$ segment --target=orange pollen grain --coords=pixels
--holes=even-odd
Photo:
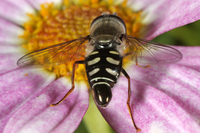
[[[108,3],[104,2],[100,2],[97,0],[91,0],[91,4],[81,4],[77,5],[68,1],[65,1],[63,7],[59,9],[55,8],[53,4],[45,4],[41,5],[41,10],[36,14],[28,14],[30,20],[24,24],[25,32],[20,37],[25,39],[28,42],[22,46],[27,49],[29,53],[30,52],[34,51],[53,45],[69,41],[77,38],[82,37],[89,35],[89,31],[90,25],[93,19],[100,15],[104,12],[107,12],[111,14],[116,12],[118,16],[122,18],[125,22],[127,27],[127,34],[132,35],[138,37],[140,29],[142,25],[140,21],[141,12],[134,12],[129,8],[126,7],[126,1],[121,5],[117,6],[113,6],[113,1],[109,1]],[[44,68],[50,71],[56,73],[57,77],[65,76],[70,77],[72,72],[72,66],[75,61],[71,61],[66,64],[55,66],[48,68]],[[85,69],[84,65],[79,65],[79,69],[76,69],[76,77],[75,75],[76,80],[81,80],[86,79]]]

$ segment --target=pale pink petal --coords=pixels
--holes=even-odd
[[[18,68],[16,61],[19,59],[19,54],[0,54],[0,75],[15,69]]]
[[[21,10],[25,12],[26,13],[34,13],[35,11],[27,1],[28,0],[5,0],[3,1],[7,1],[12,4],[19,8]]]
[[[35,9],[40,10],[41,4],[48,3],[54,3],[56,6],[61,4],[62,2],[62,0],[33,0],[35,1],[31,0],[27,0]]]
[[[16,44],[20,44],[21,43],[22,45],[23,40],[22,39],[18,39],[20,38],[16,35],[18,34],[14,34],[10,32],[0,31],[0,42],[1,44],[4,43]]]
[[[8,21],[4,19],[0,18],[0,74],[1,74],[14,69],[17,68],[17,61],[23,54],[24,49],[21,46],[21,44],[24,44],[24,40],[19,38],[19,34],[20,35],[24,32],[23,29],[16,25],[11,22]]]
[[[5,0],[1,1],[0,8],[0,17],[4,18],[13,22],[17,24],[21,25],[28,20],[28,16],[26,14],[26,12],[25,12],[18,7],[11,3],[7,1],[3,1]]]
[[[5,32],[6,33],[4,34],[9,33],[17,36],[15,37],[14,40],[17,41],[15,38],[18,37],[18,40],[20,40],[18,36],[23,34],[24,33],[24,29],[23,29],[17,25],[9,21],[2,18],[0,18],[0,30],[1,32]],[[2,38],[0,41],[2,42]],[[10,40],[12,40],[11,38]]]
[[[0,19],[0,45],[5,45],[10,44],[19,45],[20,43],[20,45],[25,41],[21,38],[18,37],[23,34],[24,30],[23,32],[23,29],[18,26],[17,26],[14,24],[1,18]],[[1,48],[0,50],[1,52]]]
[[[156,72],[157,69],[153,71],[146,70],[145,72],[134,67],[136,70],[129,72],[132,78],[139,81],[132,80],[131,85],[132,92],[131,99],[131,108],[132,106],[135,121],[138,127],[142,129],[142,133],[160,132],[171,133],[192,133],[200,131],[200,126],[198,125],[200,118],[200,107],[198,106],[200,103],[200,91],[193,86],[188,85],[183,81],[178,81],[175,76],[170,77],[169,74],[167,77],[166,71],[160,72]],[[104,117],[115,131],[121,133],[119,132],[127,133],[131,132],[135,132],[134,128],[131,121],[126,104],[127,98],[127,79],[124,77],[120,79],[120,80],[115,88],[113,88],[113,98],[109,106],[104,109],[99,108]],[[195,83],[198,84],[199,82],[196,77],[194,77]],[[176,68],[169,68],[171,69],[176,73]],[[145,83],[150,85],[143,84]]]
[[[176,0],[172,1],[168,0],[162,0],[158,1],[156,0],[129,0],[129,6],[136,10],[143,10],[143,23],[149,24],[150,23],[151,23],[148,28],[147,26],[144,31],[145,37],[148,39],[152,39],[157,36],[165,32],[173,29],[187,24],[196,21],[200,19],[200,1],[198,0],[189,1],[187,0]]]
[[[165,32],[181,26],[185,25],[189,23],[194,22],[200,19],[200,1],[198,0],[191,1],[185,0],[178,0],[174,1],[168,1],[163,5],[168,6],[164,9],[163,8],[164,7],[160,7],[160,11],[161,10],[165,10],[165,12],[162,12],[164,13],[158,16],[160,17],[156,19],[153,23],[154,26],[149,32],[146,36],[151,39]]]
[[[36,69],[18,69],[20,70],[15,70],[8,73],[2,74],[1,73],[0,80],[0,127],[0,131],[3,131],[5,126],[7,125],[7,123],[15,112],[24,104],[25,104],[27,100],[33,98],[37,95],[39,95],[44,88],[55,79],[55,76],[48,73],[43,73],[43,75],[41,75],[41,71]]]
[[[183,55],[183,59],[176,64],[180,64],[193,69],[199,71],[200,71],[200,47],[196,46],[198,47],[186,47],[174,46],[174,48],[178,49]]]
[[[45,88],[42,92],[40,91],[34,94],[22,105],[12,114],[12,116],[6,124],[6,126],[4,130],[5,133],[16,132],[28,133],[47,132],[64,133],[66,132],[71,133],[75,131],[82,119],[88,107],[89,100],[88,91],[86,87],[84,86],[83,85],[81,89],[77,89],[81,86],[76,86],[77,88],[69,95],[67,99],[63,101],[60,105],[52,107],[50,107],[50,104],[55,103],[61,99],[71,87],[71,84],[64,78],[59,78],[59,79],[50,84],[49,86]]]
[[[23,50],[21,46],[13,45],[5,43],[0,43],[0,74],[2,74],[18,68],[20,68],[17,65],[17,60],[18,62],[19,58],[23,56],[22,50],[23,52]]]

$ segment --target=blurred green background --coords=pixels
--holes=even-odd
[[[190,24],[174,29],[159,36],[153,39],[153,41],[158,42],[164,44],[174,45],[181,46],[199,46],[200,44],[200,21],[196,21],[196,22]],[[115,133],[112,129],[107,123],[101,115],[93,101],[92,97],[90,95],[90,101],[89,108],[81,123],[75,133]]]
[[[174,45],[181,46],[200,46],[200,21],[195,21],[197,22],[191,23],[189,24],[172,30],[165,33],[153,39],[153,41],[158,42],[164,44]]]

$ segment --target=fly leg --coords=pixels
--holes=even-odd
[[[151,66],[149,65],[143,66],[139,65],[136,61],[136,65],[142,68],[147,68]]]
[[[75,71],[76,64],[83,64],[86,62],[83,60],[79,60],[81,61],[75,61],[74,65],[73,63],[72,77],[71,76],[72,80],[72,87],[71,88],[62,99],[58,102],[54,104],[49,105],[51,106],[55,106],[59,104],[65,99],[69,96],[74,89],[75,87],[74,83]]]
[[[126,71],[122,68],[122,72],[124,75],[128,80],[128,94],[127,105],[129,112],[130,115],[134,126],[137,132],[141,131],[141,129],[137,127],[134,121],[133,116],[130,105],[130,101],[131,91],[130,82],[130,78]]]
[[[150,65],[142,66],[138,64],[137,53],[136,56],[136,65],[142,68],[146,68],[150,67]]]

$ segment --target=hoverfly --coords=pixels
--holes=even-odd
[[[97,105],[104,107],[108,105],[112,97],[112,92],[111,90],[117,82],[121,72],[128,80],[128,94],[127,105],[133,124],[137,131],[141,131],[136,125],[134,121],[130,106],[130,99],[131,93],[130,82],[130,78],[128,74],[122,66],[123,57],[135,62],[137,66],[144,67],[154,64],[173,63],[178,61],[182,58],[182,54],[177,50],[171,47],[161,44],[127,35],[126,30],[125,22],[119,17],[115,14],[110,15],[108,14],[103,14],[95,18],[91,24],[90,31],[90,35],[77,39],[52,46],[39,50],[29,53],[19,59],[17,63],[18,65],[23,67],[25,66],[40,65],[43,67],[47,67],[69,62],[72,60],[76,60],[73,65],[72,76],[72,87],[62,99],[57,103],[51,105],[53,106],[57,105],[63,101],[75,88],[74,83],[75,68],[77,64],[85,64],[86,74],[92,91],[93,97]],[[86,60],[77,60],[79,56],[84,56]],[[57,59],[54,61],[49,61],[53,58]],[[84,42],[88,41],[88,43]]]

